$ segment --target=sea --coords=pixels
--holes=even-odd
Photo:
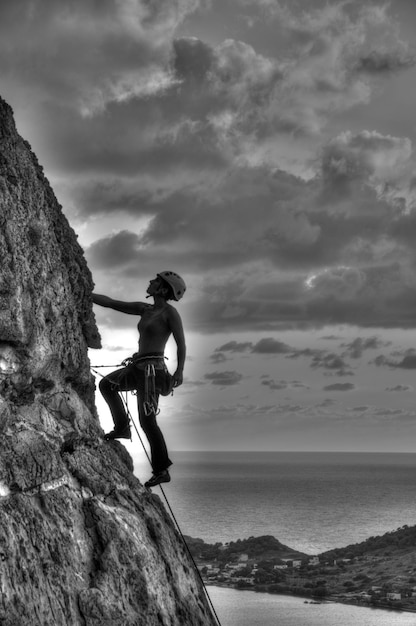
[[[183,533],[210,543],[235,541],[253,536],[272,535],[285,545],[310,555],[363,541],[371,536],[377,536],[406,525],[416,525],[416,454],[381,453],[227,452],[175,452],[170,455],[174,463],[171,473],[172,481],[163,487],[173,514]],[[309,604],[302,598],[234,590],[210,585],[207,590],[222,626],[416,626],[416,614],[331,603]],[[146,460],[135,462],[135,473],[141,478],[148,477],[149,471]]]

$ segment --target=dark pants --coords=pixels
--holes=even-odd
[[[108,375],[100,381],[99,388],[110,409],[116,430],[122,429],[130,423],[118,391],[126,391],[137,390],[137,399],[140,424],[149,442],[151,454],[151,462],[154,473],[158,473],[168,468],[172,463],[169,458],[165,441],[162,433],[157,423],[154,410],[146,415],[144,408],[144,398],[145,380],[144,369],[139,369],[136,365],[131,364]],[[170,374],[164,369],[155,369],[155,385],[156,389],[155,400],[157,406],[159,395],[170,383]]]

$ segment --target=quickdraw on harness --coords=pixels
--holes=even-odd
[[[152,414],[156,416],[159,412],[158,405],[158,395],[156,391],[156,369],[166,369],[166,366],[163,360],[163,356],[157,355],[147,355],[142,357],[133,355],[133,356],[123,361],[123,365],[130,365],[132,364],[140,367],[144,366],[144,372],[145,382],[144,386],[143,409],[146,416],[148,416]],[[155,363],[161,363],[161,367],[155,369]]]
[[[152,414],[157,415],[159,411],[158,410],[158,405],[156,393],[155,380],[156,377],[154,363],[145,363],[145,383],[144,396],[143,407],[146,417]]]

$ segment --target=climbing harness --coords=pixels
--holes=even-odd
[[[196,573],[203,587],[207,601],[218,626],[222,626],[206,587],[205,583],[199,570],[181,529],[178,521],[174,513],[163,488],[161,484],[158,484],[174,523],[178,531],[184,546],[193,564]],[[125,391],[125,396],[124,398],[122,392],[119,392],[121,396],[129,422],[131,421],[137,434],[148,461],[151,467],[151,459],[131,413],[128,404],[128,391]],[[95,368],[112,367],[120,367],[120,365],[115,366],[99,365],[91,366],[91,370],[103,378],[105,377]],[[121,365],[124,366],[134,363],[142,359],[134,359],[134,356],[124,360]],[[155,368],[153,364],[153,385],[155,380]],[[153,357],[146,357],[146,361],[150,358],[155,358],[159,359],[162,358],[158,355]],[[146,375],[146,368],[145,371],[145,384],[148,377]]]

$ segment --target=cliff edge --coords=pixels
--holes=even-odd
[[[0,540],[0,625],[5,626],[154,626],[211,626],[216,623],[211,613],[202,586],[182,542],[159,498],[148,492],[134,476],[131,459],[120,442],[104,443],[94,403],[94,380],[90,372],[87,347],[100,347],[100,339],[92,311],[91,294],[93,283],[81,249],[28,143],[16,131],[11,108],[0,98]]]

